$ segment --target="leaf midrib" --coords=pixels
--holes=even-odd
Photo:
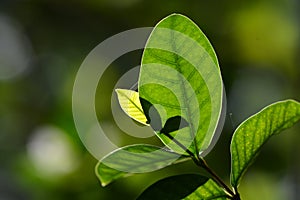
[[[185,88],[185,84],[180,75],[183,75],[181,68],[182,66],[179,64],[178,59],[179,61],[179,57],[177,54],[173,53],[172,53],[175,57],[175,65],[178,72],[179,72],[178,77],[178,78],[181,82],[180,86],[182,91],[183,91],[184,105],[187,109],[186,109],[188,121],[190,122],[190,135],[193,139],[193,143],[195,150],[196,156],[198,156],[199,152],[196,139],[196,135],[194,132],[194,126],[192,122],[191,115],[190,107],[187,102],[187,96]],[[171,32],[171,36],[172,46],[173,52],[177,52],[177,47],[174,45],[176,44],[174,41],[174,32]],[[171,25],[172,27],[174,24],[174,20],[172,20]],[[189,81],[191,80],[186,79]],[[193,67],[195,68],[194,65]],[[174,27],[173,29],[175,29]],[[188,146],[187,148],[189,148]]]
[[[145,166],[145,163],[150,164],[148,163],[152,164],[155,163],[152,161],[155,161],[156,165],[159,161],[159,163],[164,162],[166,162],[166,160],[174,160],[174,158],[172,158],[168,157],[167,159],[164,157],[160,156],[161,159],[146,159],[150,161],[148,162],[142,163],[138,162],[141,164],[135,165],[133,166],[137,168],[138,169],[139,169],[144,166]],[[183,155],[182,155],[176,160],[168,163],[168,166],[172,164],[174,164],[185,161],[185,160],[189,160],[190,158],[190,157]],[[176,154],[176,153],[166,151],[164,151],[169,153],[172,154]],[[108,165],[105,166],[109,167]],[[179,154],[176,155],[180,156],[179,155]],[[144,153],[140,153],[143,154],[144,154]],[[118,171],[120,170],[115,170]],[[144,152],[146,153],[148,152]]]
[[[124,93],[120,90],[119,89],[120,94],[121,94],[127,98],[139,111],[145,115],[144,111],[133,101],[130,99],[132,98],[130,98]]]

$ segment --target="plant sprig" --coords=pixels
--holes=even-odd
[[[230,147],[231,161],[230,186],[228,186],[206,162],[200,153],[213,145],[211,141],[215,136],[221,118],[223,95],[223,84],[218,61],[212,45],[197,25],[188,18],[179,14],[172,14],[159,22],[153,30],[146,44],[142,59],[138,92],[119,88],[117,92],[120,105],[127,115],[142,125],[151,127],[166,147],[160,147],[142,144],[133,145],[120,148],[103,158],[96,166],[96,173],[103,186],[122,177],[137,173],[149,172],[155,170],[190,159],[198,166],[204,169],[211,177],[195,174],[190,174],[171,177],[161,180],[149,187],[139,196],[138,200],[153,199],[184,199],[188,200],[197,199],[211,200],[216,199],[228,199],[237,200],[241,199],[238,189],[241,179],[258,154],[263,145],[273,136],[292,126],[300,120],[300,103],[294,100],[287,100],[276,102],[266,107],[240,124],[233,134]],[[170,183],[174,187],[172,191],[167,187]]]

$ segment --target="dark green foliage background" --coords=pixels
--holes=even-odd
[[[97,45],[108,37],[131,28],[154,26],[160,19],[174,12],[185,14],[197,23],[211,41],[218,56],[227,93],[228,113],[225,128],[216,147],[207,157],[208,163],[229,182],[228,178],[230,162],[229,153],[229,144],[232,133],[240,122],[263,107],[275,101],[290,98],[299,100],[300,69],[299,64],[300,47],[299,2],[282,0],[240,1],[235,0],[225,1],[173,0],[175,1],[117,0],[60,1],[56,0],[5,0],[0,2],[0,15],[12,20],[31,45],[33,54],[28,70],[24,74],[9,80],[0,80],[0,199],[58,199],[72,199],[76,200],[97,199],[133,199],[146,187],[161,178],[180,173],[200,172],[191,162],[179,164],[157,172],[132,177],[118,181],[102,189],[94,173],[94,167],[97,162],[85,149],[79,139],[73,122],[71,104],[73,82],[77,71],[86,55]],[[253,191],[260,194],[263,199],[279,199],[284,195],[293,200],[299,195],[300,175],[299,171],[300,163],[299,154],[300,128],[299,124],[285,134],[272,138],[246,176],[240,192],[248,199],[255,199]],[[76,154],[77,167],[65,174],[53,177],[37,167],[30,157],[28,147],[36,130],[48,126],[59,128],[62,134],[70,138],[71,145]],[[118,141],[120,145],[139,143],[144,141],[123,134],[114,122],[109,108],[112,89],[118,78],[129,69],[140,63],[141,51],[136,51],[121,57],[109,68],[100,82],[96,99],[96,106],[100,121],[108,123],[106,131],[112,133],[111,139]],[[158,143],[155,139],[144,142]]]

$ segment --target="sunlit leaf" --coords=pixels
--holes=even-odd
[[[148,125],[147,123],[147,119],[144,113],[139,99],[139,95],[138,92],[130,90],[122,89],[116,89],[116,92],[118,97],[119,103],[123,111],[130,117],[140,123],[144,125]]]
[[[185,200],[200,200],[198,199],[205,200],[226,200],[228,196],[223,190],[223,189],[218,186],[213,180],[209,179],[203,186],[201,186],[195,191],[184,199]]]
[[[179,175],[166,178],[159,181],[155,183],[146,189],[136,200],[151,200],[155,199],[172,200],[183,200],[181,199],[188,200],[219,200],[226,199],[226,194],[215,182],[208,178],[197,174],[187,174],[183,175]]]
[[[231,174],[231,184],[235,187],[237,187],[243,174],[244,174],[246,170],[251,164],[258,153],[263,144],[265,144],[269,138],[273,135],[277,134],[286,129],[290,127],[300,120],[300,103],[292,100],[287,100],[285,101],[277,102],[268,106],[256,114],[252,116],[243,122],[236,130],[233,136],[231,144],[231,161],[232,165]]]
[[[102,186],[106,186],[113,181],[126,176],[130,175],[134,173],[141,173],[153,171],[160,169],[168,165],[174,164],[186,160],[190,158],[182,156],[162,148],[150,145],[138,144],[137,145],[127,146],[116,150],[108,155],[99,162],[96,166],[96,174],[100,181]]]
[[[169,133],[196,155],[208,148],[215,133],[221,112],[222,106],[223,85],[217,59],[213,49],[208,40],[196,24],[186,17],[178,14],[172,14],[161,21],[156,25],[148,40],[143,54],[139,82],[139,94],[141,98],[149,102],[158,111],[161,126],[163,127],[168,119],[177,116],[181,116],[190,126]],[[157,134],[162,141],[173,150],[179,153],[183,150],[163,134]],[[142,104],[144,111],[148,109]]]

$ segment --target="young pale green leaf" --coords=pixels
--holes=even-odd
[[[293,100],[286,100],[284,101],[277,102],[268,106],[256,114],[252,116],[243,122],[236,130],[233,135],[231,143],[231,184],[236,188],[238,185],[242,176],[258,154],[260,149],[265,142],[273,135],[277,134],[286,129],[292,126],[300,120],[300,103]]]
[[[122,89],[116,89],[116,92],[118,97],[119,103],[123,111],[130,117],[140,123],[144,125],[150,125],[146,123],[148,122],[142,108],[139,98],[139,96],[138,92],[130,90]]]
[[[151,200],[155,199],[172,200],[200,200],[198,199],[205,200],[225,200],[227,195],[214,181],[206,177],[196,174],[186,174],[182,175],[178,175],[166,178],[159,181],[155,183],[145,190],[136,200]]]
[[[206,37],[197,25],[185,16],[178,14],[172,14],[158,23],[153,30],[148,40],[143,54],[139,82],[139,94],[141,98],[155,107],[159,114],[161,122],[159,124],[163,127],[167,120],[176,116],[180,116],[188,122],[188,127],[169,133],[192,152],[198,154],[208,148],[215,133],[222,109],[222,104],[223,86],[219,67],[216,55],[211,45]],[[168,146],[174,151],[182,153],[182,150],[166,136],[157,132],[158,137]],[[144,111],[150,109],[143,107]]]
[[[142,144],[133,145],[124,147],[117,150],[111,153],[101,160],[96,166],[95,170],[96,174],[100,181],[102,186],[106,186],[113,181],[123,177],[131,175],[134,173],[143,173],[157,170],[169,165],[184,161],[190,158],[182,156],[162,148],[150,145]]]

